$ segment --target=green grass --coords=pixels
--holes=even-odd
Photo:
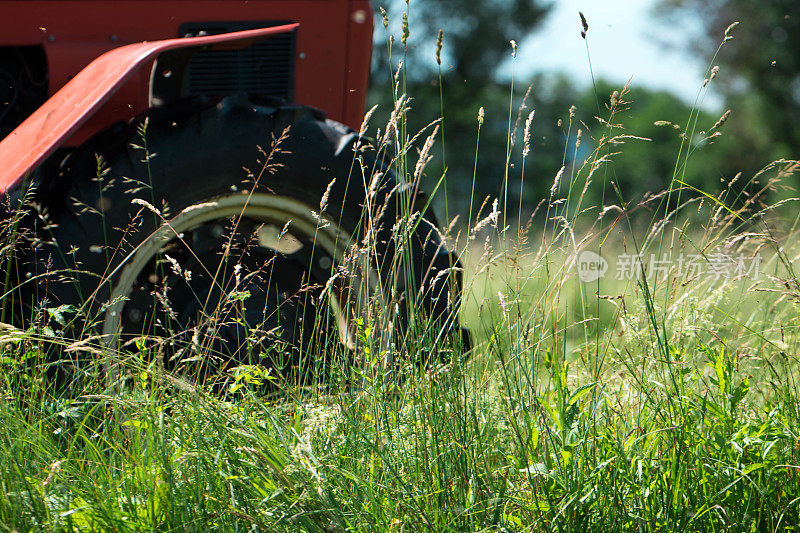
[[[795,198],[788,186],[799,165],[781,161],[749,181],[746,201],[733,184],[708,194],[680,184],[692,152],[688,143],[676,157],[675,174],[665,195],[632,203],[614,188],[613,158],[632,140],[614,126],[613,115],[625,109],[625,88],[599,115],[604,121],[591,133],[595,149],[584,165],[565,170],[528,228],[514,216],[512,202],[498,201],[512,212],[492,214],[492,203],[476,199],[467,220],[447,236],[466,264],[461,320],[471,329],[475,346],[469,354],[460,353],[457,343],[435,342],[423,326],[407,340],[393,367],[377,363],[387,343],[381,325],[395,319],[382,307],[359,323],[357,348],[346,351],[325,379],[305,388],[277,382],[278,393],[265,394],[257,367],[236,368],[235,395],[224,395],[165,372],[146,344],[117,351],[90,338],[66,339],[43,327],[3,331],[0,337],[0,529],[10,531],[55,530],[164,531],[792,531],[800,527],[800,391],[798,380],[800,282],[794,272],[798,231],[793,219],[773,199]],[[101,356],[75,370],[73,391],[57,392],[45,373],[49,346],[56,343],[72,352]],[[400,105],[391,134],[378,144],[404,177],[417,167],[407,157],[433,129],[409,142],[404,137],[406,108]],[[758,273],[717,277],[707,274],[718,253],[762,258]],[[668,260],[664,270],[638,269],[634,277],[615,279],[615,258],[633,252]],[[574,264],[581,251],[592,250],[611,262],[607,276],[589,283],[580,281]],[[104,373],[110,360],[120,364],[128,384],[124,392],[108,387]],[[682,269],[681,258],[691,255],[706,269],[702,275]],[[509,164],[522,159],[521,148],[509,131]],[[605,204],[589,205],[584,190],[607,192]],[[694,114],[683,127],[686,132],[701,128]],[[58,323],[65,310],[40,311]],[[578,124],[565,124],[566,135],[577,135]],[[446,180],[433,176],[433,195]],[[504,193],[517,186],[504,182]]]
[[[246,393],[234,403],[175,382],[144,361],[127,393],[119,397],[101,394],[104,385],[86,385],[80,396],[63,400],[50,393],[35,366],[20,361],[20,355],[38,356],[37,343],[29,336],[5,345],[5,397],[0,405],[1,522],[7,530],[224,530],[311,531],[458,531],[711,530],[751,531],[786,530],[797,523],[798,395],[794,305],[775,293],[773,320],[738,322],[726,297],[741,281],[716,287],[681,290],[669,309],[654,311],[658,321],[668,332],[669,359],[663,358],[636,290],[630,290],[628,308],[588,337],[578,319],[566,312],[581,299],[575,287],[554,288],[546,280],[530,280],[522,306],[507,302],[505,310],[484,296],[471,297],[480,288],[489,291],[490,280],[476,276],[470,280],[468,300],[480,298],[485,311],[468,319],[477,332],[487,332],[469,360],[420,370],[409,363],[401,381],[366,379],[361,385],[334,390],[304,389],[289,397],[265,398]]]

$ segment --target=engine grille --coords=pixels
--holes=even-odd
[[[293,98],[294,65],[295,47],[295,31],[274,36],[264,41],[241,50],[210,50],[199,52],[191,58],[184,80],[183,94],[192,95],[216,95],[243,92],[268,97],[277,97],[290,102]],[[179,30],[181,36],[213,35],[251,29],[276,26],[289,23],[285,21],[271,21],[269,22],[222,22],[190,23],[182,24]]]

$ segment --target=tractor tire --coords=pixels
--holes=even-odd
[[[261,364],[277,375],[307,383],[337,342],[350,354],[359,342],[367,342],[364,324],[381,311],[396,318],[373,324],[372,335],[379,331],[385,352],[403,355],[415,334],[429,335],[433,347],[460,346],[460,351],[469,350],[469,335],[458,323],[461,285],[460,261],[448,251],[421,194],[415,195],[354,130],[325,118],[321,112],[301,106],[264,106],[240,96],[221,99],[193,99],[152,111],[128,124],[118,124],[96,136],[69,156],[58,173],[44,178],[36,193],[49,224],[39,232],[42,243],[31,252],[30,277],[38,281],[32,301],[47,299],[49,308],[69,303],[81,307],[83,319],[71,322],[76,339],[99,331],[106,345],[132,352],[143,343],[163,355],[164,366],[204,380],[243,365]],[[402,212],[410,221],[404,237],[395,235]],[[339,312],[319,313],[323,300]],[[358,288],[372,287],[373,295]],[[56,279],[47,272],[62,272]]]

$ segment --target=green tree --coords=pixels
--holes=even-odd
[[[720,116],[701,110],[692,113],[691,107],[675,95],[666,92],[634,87],[626,93],[614,116],[613,122],[616,126],[614,135],[624,134],[631,137],[608,151],[614,152],[609,165],[597,179],[605,180],[606,188],[594,188],[592,201],[598,203],[604,198],[607,203],[617,201],[616,193],[611,190],[608,181],[615,180],[626,202],[637,203],[648,194],[656,194],[668,188],[673,176],[699,189],[713,193],[718,190],[740,170],[737,155],[742,151],[741,145],[724,130],[721,137],[711,137],[711,128]],[[577,117],[587,130],[584,134],[593,150],[592,141],[602,135],[604,126],[592,117],[598,114],[596,101],[607,102],[610,93],[621,88],[600,80],[594,87],[580,93],[576,99]],[[689,117],[697,117],[693,135]],[[608,110],[600,109],[600,118],[608,118]]]
[[[439,29],[443,30],[446,44],[442,53],[443,76],[474,85],[484,85],[496,82],[498,70],[508,56],[509,41],[522,39],[536,29],[551,6],[551,2],[544,0],[431,0],[417,1],[389,0],[383,3],[376,2],[376,7],[386,9],[389,20],[400,21],[405,12],[408,17],[411,35],[408,42],[412,75],[416,77],[436,70],[433,52]],[[382,35],[378,34],[378,46],[376,51],[385,59]]]
[[[402,58],[407,60],[400,91],[405,90],[412,98],[407,130],[411,136],[442,114],[444,153],[437,149],[422,187],[430,192],[446,171],[450,215],[466,212],[472,195],[477,208],[487,196],[500,197],[505,182],[508,186],[508,217],[515,217],[520,198],[524,204],[522,217],[527,218],[541,199],[547,199],[556,174],[563,164],[565,177],[574,175],[596,146],[596,141],[603,133],[603,124],[594,117],[609,119],[606,105],[612,92],[623,88],[598,80],[595,86],[579,90],[570,79],[555,74],[514,81],[513,90],[501,63],[511,60],[512,53],[508,37],[521,40],[524,34],[509,34],[485,39],[480,33],[472,38],[488,55],[479,57],[476,47],[460,55],[448,28],[461,26],[451,17],[418,16],[435,12],[435,6],[461,4],[465,10],[472,1],[432,1],[423,5],[395,2],[395,10],[408,7],[412,14],[407,49],[403,48],[401,27],[391,22],[387,33],[379,24],[376,50],[388,50],[386,34],[395,31],[391,62],[376,63],[369,105],[381,105],[373,121],[374,126],[385,125],[393,105],[388,72]],[[703,190],[714,191],[750,162],[751,153],[742,149],[741,137],[727,129],[713,144],[698,133],[688,140],[680,138],[691,113],[690,106],[669,93],[633,88],[613,121],[621,126],[616,132],[652,140],[630,140],[619,146],[609,165],[596,175],[585,205],[617,202],[611,186],[612,179],[624,193],[624,201],[636,203],[648,193],[658,193],[670,185],[682,141],[688,142],[692,152],[686,165],[681,164],[678,177]],[[531,110],[536,110],[530,140],[530,153],[525,159],[523,184],[522,157],[524,120]],[[441,79],[435,59],[437,24],[445,28]],[[720,116],[701,111],[696,131],[708,131]],[[479,148],[476,158],[478,109],[485,108]],[[506,169],[509,123],[516,136]],[[576,147],[575,138],[578,128],[583,129],[581,147]],[[526,108],[520,113],[519,108],[530,85]],[[441,188],[437,193],[440,215],[443,211]],[[570,130],[570,109],[573,105],[577,107]],[[463,78],[461,73],[475,68],[473,77]],[[677,125],[680,129],[656,125],[665,121]],[[577,13],[574,25],[579,28]]]
[[[746,148],[738,158],[743,170],[751,170],[769,159],[781,157],[797,158],[800,154],[800,53],[800,4],[795,0],[661,0],[656,13],[674,18],[677,22],[691,20],[695,27],[699,21],[701,29],[690,45],[693,50],[702,54],[710,60],[727,29],[734,22],[740,23],[727,32],[733,38],[721,48],[714,62],[720,66],[720,76],[712,85],[725,99],[733,114],[729,130],[730,135]]]
[[[485,118],[476,173],[476,198],[479,203],[486,194],[499,196],[505,168],[507,129],[511,88],[504,69],[512,55],[510,40],[520,41],[532,32],[544,18],[551,3],[541,0],[508,0],[503,2],[479,0],[434,0],[416,1],[390,0],[384,4],[389,22],[388,31],[378,22],[374,52],[375,58],[369,102],[381,106],[375,122],[384,124],[393,105],[392,77],[400,60],[404,60],[400,92],[407,92],[413,99],[408,131],[414,133],[438,116],[443,117],[442,136],[437,142],[446,144],[446,162],[440,151],[430,166],[425,189],[430,190],[446,171],[448,196],[455,207],[454,212],[465,211],[471,191],[475,151],[478,108],[485,107]],[[401,23],[405,12],[410,34],[404,44]],[[441,53],[437,55],[437,37],[441,28],[444,38]],[[526,86],[517,84],[514,99],[517,104]],[[375,2],[376,12],[380,13],[380,4]],[[441,190],[437,194],[441,204]]]

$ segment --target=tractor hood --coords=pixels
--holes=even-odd
[[[17,185],[60,146],[90,117],[135,73],[163,53],[178,50],[186,53],[172,54],[170,66],[176,77],[181,75],[193,53],[205,49],[230,48],[243,48],[274,35],[293,31],[299,24],[289,24],[280,26],[236,32],[218,35],[145,42],[123,46],[110,51],[95,59],[5,138],[0,141],[0,194],[4,194]],[[176,63],[175,58],[182,59]]]

